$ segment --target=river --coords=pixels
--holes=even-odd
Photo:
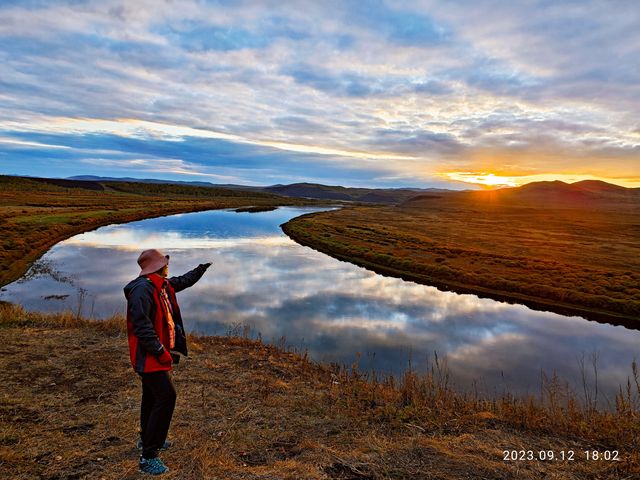
[[[462,295],[394,278],[389,278],[301,246],[284,235],[279,225],[301,214],[318,209],[284,207],[270,212],[248,213],[221,210],[175,215],[104,227],[68,239],[52,247],[23,278],[1,289],[0,299],[24,305],[28,309],[44,311],[72,310],[98,319],[125,312],[126,304],[121,287],[138,275],[137,257],[142,249],[157,248],[171,256],[170,276],[182,274],[200,263],[211,261],[214,265],[195,286],[178,294],[187,330],[216,335],[238,332],[248,325],[251,336],[305,350],[313,360],[351,365],[356,360],[360,369],[397,374],[409,367],[421,372],[433,366],[435,352],[446,368],[454,385],[461,390],[477,389],[486,394],[514,393],[539,395],[543,376],[552,377],[554,373],[581,397],[585,378],[588,388],[594,393],[596,363],[600,406],[613,406],[615,392],[631,373],[631,363],[640,350],[640,331],[540,311],[470,295]]]

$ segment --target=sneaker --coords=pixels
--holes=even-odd
[[[172,447],[173,446],[173,442],[168,440],[166,440],[160,450],[166,450]],[[138,439],[136,443],[136,448],[140,450],[143,448],[142,441],[141,439]]]
[[[169,469],[162,461],[159,457],[157,457],[150,459],[146,459],[141,457],[139,461],[139,468],[140,472],[149,474],[154,475],[158,475],[163,474],[169,471]]]

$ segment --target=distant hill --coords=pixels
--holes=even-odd
[[[519,187],[505,188],[494,190],[480,191],[450,192],[445,196],[450,199],[462,200],[486,203],[508,204],[546,205],[558,207],[584,207],[614,204],[640,205],[640,188],[628,188],[597,180],[586,180],[570,184],[560,181],[551,181],[533,182]],[[401,206],[408,207],[420,207],[437,201],[437,197],[432,195],[417,195],[404,202]]]
[[[88,180],[32,177],[12,176],[0,176],[0,186],[5,185],[14,190],[65,191],[61,189],[82,189],[92,191],[116,191],[141,195],[160,196],[165,195],[203,198],[220,196],[225,197],[244,197],[248,196],[261,199],[277,197],[273,193],[260,190],[248,190],[219,187],[213,184],[205,187],[191,184],[187,182],[176,183],[172,182],[139,182],[101,179],[100,181]]]
[[[37,177],[17,177],[20,178],[25,178],[30,181],[42,184],[53,185],[65,188],[78,188],[99,191],[104,191],[105,187],[100,183],[96,181],[84,181],[72,179],[41,178]]]
[[[239,193],[243,191],[300,198],[353,202],[393,204],[411,208],[430,205],[443,199],[502,204],[549,205],[560,207],[588,207],[593,205],[623,204],[640,206],[640,188],[628,188],[598,180],[585,180],[569,184],[561,181],[550,181],[534,182],[518,187],[476,191],[469,190],[461,191],[433,188],[395,188],[384,189],[335,186],[312,183],[299,183],[261,187],[232,184],[218,184],[196,181],[179,181],[91,176],[76,176],[63,179],[27,177],[13,177],[27,179],[33,182],[66,188],[80,188],[92,190],[103,190],[107,188],[124,191],[154,194],[165,192],[175,194],[201,195],[208,196],[212,194],[212,190],[233,190]]]
[[[261,190],[265,187],[260,187],[232,184],[215,184],[210,182],[196,181],[183,181],[173,180],[151,179],[141,179],[129,177],[107,177],[88,175],[83,175],[81,176],[74,176],[66,178],[70,180],[102,182],[109,181],[118,182],[141,183],[165,184],[198,186],[202,187],[223,188],[245,190]]]
[[[572,187],[577,188],[583,191],[606,194],[609,193],[622,193],[626,195],[629,191],[634,191],[638,192],[640,189],[632,189],[626,188],[621,186],[608,183],[603,181],[597,180],[583,180],[585,181],[576,182],[569,185]]]
[[[237,190],[260,191],[289,197],[358,202],[395,204],[403,202],[421,192],[429,192],[433,193],[444,192],[451,192],[448,190],[433,188],[426,189],[412,188],[382,189],[370,188],[358,188],[338,186],[331,186],[313,183],[298,183],[286,185],[277,185],[262,187],[248,186],[232,184],[215,184],[208,182],[198,182],[174,181],[168,180],[107,177],[85,175],[70,177],[66,180],[100,182],[117,182],[163,184],[194,186],[213,188],[221,188]]]
[[[264,188],[267,191],[281,195],[294,197],[363,202],[395,204],[403,202],[414,196],[420,192],[447,192],[449,190],[408,188],[388,189],[356,188],[337,186],[329,186],[320,184],[308,183],[298,183],[287,185],[277,185]]]
[[[508,201],[520,202],[551,203],[560,205],[577,206],[605,202],[623,202],[640,200],[640,189],[627,188],[595,180],[589,180],[568,184],[562,181],[542,182],[533,182],[520,187],[500,189],[493,192],[470,192],[475,198],[489,198],[495,197]]]

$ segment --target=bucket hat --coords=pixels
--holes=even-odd
[[[169,255],[165,255],[155,249],[150,249],[142,252],[138,258],[137,262],[141,268],[140,276],[141,276],[156,272],[169,263]]]

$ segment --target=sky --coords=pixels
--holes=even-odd
[[[105,0],[95,1],[0,0],[0,174],[58,177],[93,175],[259,185],[301,182],[367,187],[474,188],[521,185],[536,180],[576,181],[593,178],[630,187],[640,187],[640,7],[635,0],[579,1],[410,0],[236,1]]]

